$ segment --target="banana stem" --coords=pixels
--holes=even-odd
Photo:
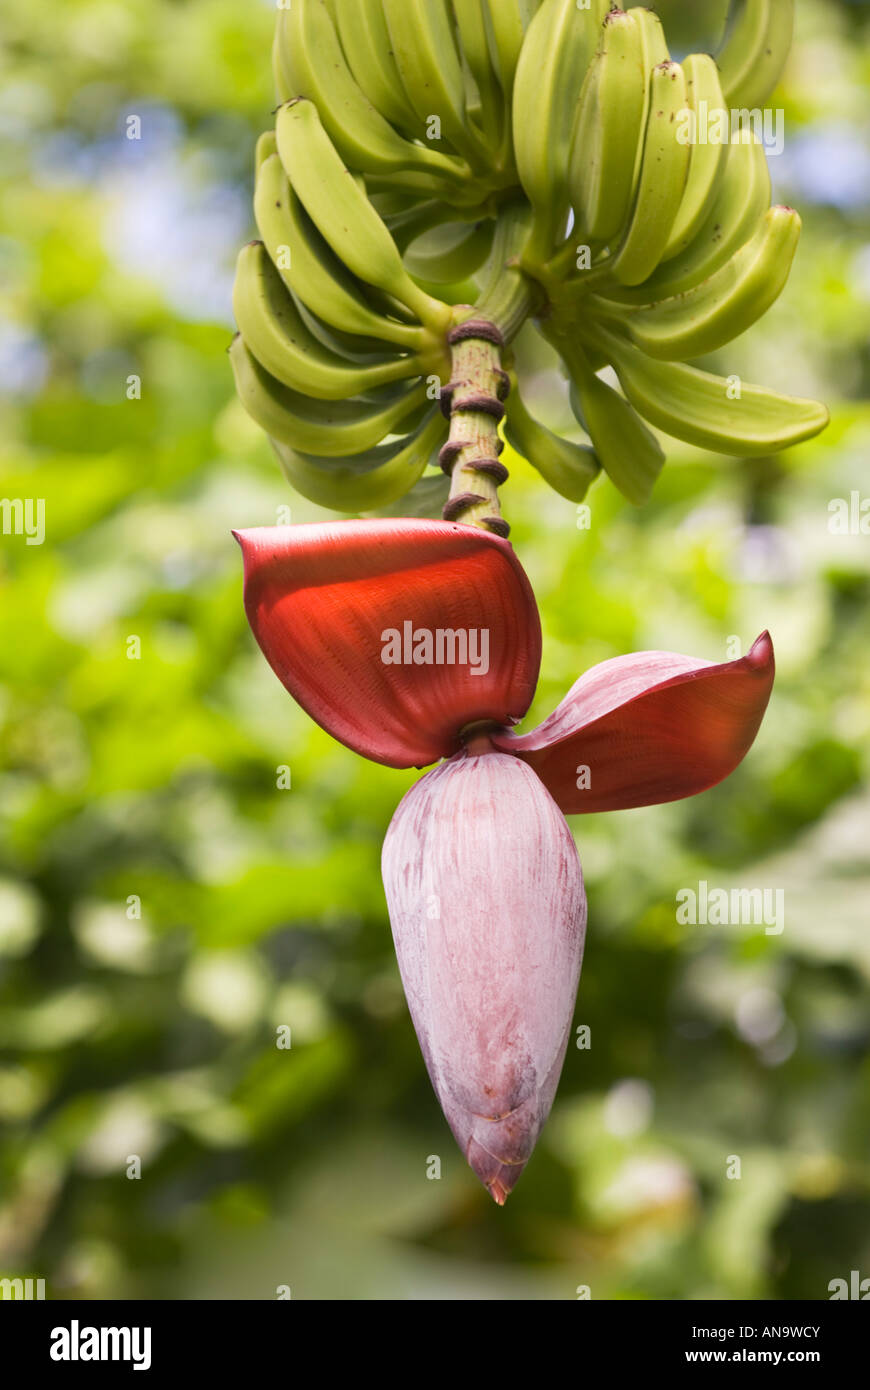
[[[541,287],[525,273],[520,263],[520,254],[528,236],[533,212],[526,201],[516,201],[502,208],[499,213],[491,254],[474,312],[476,318],[487,320],[499,329],[505,343],[510,343],[526,320],[543,306],[544,296]]]
[[[498,426],[504,414],[504,404],[510,384],[501,360],[504,341],[500,330],[491,322],[475,315],[456,325],[448,335],[452,364],[451,380],[441,391],[442,408],[450,419],[450,434],[440,456],[442,468],[451,476],[451,490],[442,515],[447,520],[478,526],[504,538],[511,532],[508,523],[501,518],[498,489],[509,475],[499,458],[503,445],[498,434]]]

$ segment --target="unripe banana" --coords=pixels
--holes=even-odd
[[[482,0],[485,24],[494,67],[506,102],[509,117],[516,70],[523,44],[525,34],[541,5],[543,0]]]
[[[638,285],[648,277],[659,263],[669,239],[683,197],[689,165],[689,148],[677,138],[678,124],[687,104],[686,84],[682,66],[669,60],[653,69],[650,80],[650,102],[637,195],[629,226],[610,266],[611,272],[624,285]]]
[[[380,339],[408,350],[420,350],[423,339],[423,329],[387,318],[375,312],[364,298],[360,287],[322,237],[305,212],[291,186],[278,156],[274,154],[265,159],[257,173],[254,207],[258,230],[272,260],[288,288],[327,323],[344,332]]]
[[[229,352],[239,397],[248,414],[272,438],[304,452],[325,457],[347,457],[372,448],[393,432],[405,433],[416,426],[426,409],[426,389],[423,383],[371,400],[352,399],[332,401],[319,400],[292,390],[270,376],[249,351],[240,333],[233,341]]]
[[[431,134],[433,117],[438,120],[442,138],[460,154],[486,168],[489,162],[485,141],[468,119],[465,79],[459,54],[454,39],[452,17],[445,0],[381,0],[394,54],[409,103],[417,113],[419,122],[417,138],[428,144]]]
[[[756,456],[781,450],[818,435],[829,423],[829,411],[818,402],[783,396],[735,378],[725,379],[683,364],[657,362],[618,336],[604,334],[610,356],[626,395],[640,415],[671,436],[707,449],[740,456]]]
[[[584,350],[576,339],[568,341],[554,337],[550,338],[559,349],[570,374],[573,387],[571,401],[579,422],[589,436],[601,466],[624,496],[633,504],[639,506],[648,500],[665,460],[662,448],[627,400],[596,375]]]
[[[647,73],[644,67],[644,46],[641,27],[634,15],[615,10],[605,17],[601,45],[588,70],[581,94],[570,170],[570,190],[578,223],[576,236],[605,244],[624,230],[633,204],[637,146],[642,138],[647,97]]]
[[[413,245],[404,255],[405,266],[418,282],[435,285],[457,284],[468,279],[483,265],[491,251],[496,223],[489,219],[472,225],[448,225],[437,229],[424,239],[424,245]]]
[[[727,140],[713,141],[708,138],[711,133],[710,117],[719,112],[719,120],[731,119],[726,110],[715,61],[707,53],[687,56],[682,64],[687,86],[688,107],[693,119],[694,139],[690,145],[689,170],[682,200],[662,257],[663,262],[677,254],[689,244],[709,213],[711,200],[723,174],[727,152]],[[707,129],[702,131],[702,121],[707,121]],[[715,133],[721,135],[724,131],[717,129]]]
[[[640,6],[630,8],[627,12],[640,28],[644,51],[643,65],[648,79],[652,69],[670,60],[670,55],[662,23],[658,15],[649,7]]]
[[[506,343],[510,342],[540,301],[540,293],[536,285],[520,269],[520,255],[528,240],[533,218],[532,210],[524,199],[504,206],[497,221],[490,257],[480,277],[480,292],[475,304],[476,312],[499,329]]]
[[[766,215],[757,233],[726,265],[696,288],[643,309],[603,309],[626,328],[633,342],[650,356],[667,360],[685,360],[711,353],[745,332],[770,308],[785,287],[800,238],[801,220],[793,208],[773,207]],[[595,300],[589,300],[590,311],[595,311]]]
[[[271,156],[277,154],[277,140],[274,130],[269,130],[261,134],[256,143],[255,150],[255,170],[259,170],[263,163]]]
[[[313,337],[332,354],[348,362],[370,365],[375,361],[381,362],[395,355],[395,349],[382,340],[348,333],[327,324],[305,304],[301,298],[294,297],[296,307],[305,326]],[[436,370],[431,352],[427,352],[425,356],[427,373]],[[424,363],[421,355],[421,370]]]
[[[406,95],[394,55],[381,0],[335,0],[335,17],[344,55],[358,84],[375,109],[398,130],[415,137],[419,130],[419,120]]]
[[[652,9],[644,6],[637,6],[627,11],[640,30],[643,53],[642,64],[646,81],[645,100],[640,135],[637,145],[634,181],[636,187],[640,179],[644,150],[644,140],[649,118],[651,91],[650,77],[654,68],[669,61],[670,57],[662,22]]]
[[[578,103],[587,68],[595,50],[604,16],[609,8],[608,0],[592,0],[590,9],[579,9],[575,0],[545,0],[528,28],[517,65],[513,95],[513,128],[515,157],[520,180],[534,210],[535,220],[527,253],[530,266],[546,262],[566,234],[570,201],[568,188],[571,151]]]
[[[398,248],[403,255],[419,236],[453,220],[456,214],[450,207],[434,199],[421,202],[417,200],[408,201],[406,194],[396,193],[391,194],[382,193],[371,195],[371,201],[388,227]]]
[[[762,108],[779,81],[791,48],[794,25],[794,0],[731,0],[725,35],[716,57],[721,76],[721,84],[728,106],[739,109]]]
[[[294,192],[327,242],[352,273],[365,282],[396,298],[428,325],[443,332],[449,320],[448,308],[419,289],[405,270],[399,250],[381,218],[345,168],[336,149],[322,125],[317,109],[311,101],[300,99],[286,103],[279,110],[276,123],[278,150]]]
[[[448,427],[438,407],[429,411],[424,420],[412,434],[380,445],[349,458],[333,459],[306,454],[273,440],[273,446],[286,477],[293,487],[305,497],[319,505],[340,511],[358,513],[385,506],[402,496],[416,484],[446,437]]]
[[[651,303],[689,290],[711,276],[733,256],[752,236],[770,205],[771,180],[763,146],[750,131],[741,131],[728,147],[724,172],[707,219],[686,250],[662,265],[637,288],[629,289],[610,282],[604,292],[616,301],[639,304]]]
[[[499,149],[504,135],[509,110],[506,106],[493,65],[484,13],[485,0],[450,0],[458,34],[462,54],[477,88],[479,114],[469,107],[469,113],[475,117],[484,135],[488,148],[495,154]]]
[[[348,65],[326,0],[292,0],[291,4],[279,7],[276,36],[276,63],[283,77],[278,90],[287,99],[303,96],[316,104],[329,136],[350,168],[365,172],[393,173],[400,170],[414,170],[419,178],[426,180],[434,192],[447,190],[451,183],[462,183],[468,176],[468,166],[431,146],[404,139],[372,104],[355,80]]]
[[[537,470],[541,476],[558,494],[575,503],[583,502],[590,485],[599,474],[601,466],[593,449],[563,438],[548,429],[530,415],[523,402],[514,380],[508,402],[504,430],[508,443]]]
[[[425,474],[405,495],[393,502],[373,510],[368,514],[381,517],[390,517],[436,519],[441,519],[444,505],[448,500],[450,480],[439,467],[437,474]]]
[[[272,264],[262,242],[253,242],[244,247],[239,255],[233,294],[233,304],[236,320],[248,348],[265,369],[285,385],[303,394],[326,400],[337,400],[358,395],[387,384],[421,375],[422,362],[411,356],[398,356],[387,361],[368,365],[351,364],[327,351],[307,329],[293,300]]]

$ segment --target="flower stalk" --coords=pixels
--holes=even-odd
[[[451,379],[441,392],[442,409],[450,422],[449,438],[439,454],[442,467],[451,479],[450,493],[443,512],[444,519],[480,527],[502,537],[509,536],[510,527],[501,515],[498,488],[508,478],[508,471],[499,459],[504,447],[497,428],[504,415],[504,403],[510,388],[509,379],[502,366],[503,337],[499,329],[487,319],[472,317],[456,325],[448,334],[452,366]]]

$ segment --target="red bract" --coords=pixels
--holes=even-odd
[[[461,729],[483,719],[510,726],[524,716],[534,695],[541,659],[540,623],[532,589],[508,542],[472,527],[420,520],[338,522],[236,532],[245,560],[245,605],[251,627],[271,667],[301,706],[335,738],[369,759],[398,768],[424,767],[459,749]],[[384,633],[398,632],[404,653],[407,624],[411,625],[410,653],[425,656],[412,634],[487,632],[487,666],[384,661],[393,654]]]
[[[284,685],[321,726],[358,753],[398,768],[451,759],[421,780],[401,802],[384,845],[383,873],[400,970],[427,1068],[450,1125],[469,1162],[498,1202],[503,1202],[527,1161],[551,1105],[567,1044],[583,947],[586,907],[579,861],[563,814],[624,808],[691,796],[719,782],[737,766],[755,739],[775,679],[772,642],[765,632],[744,659],[718,665],[664,652],[639,653],[605,662],[583,675],[552,715],[530,734],[510,732],[531,704],[540,662],[541,628],[531,587],[509,543],[480,529],[432,520],[344,522],[236,533],[245,555],[245,607],[258,642]]]
[[[744,658],[720,665],[662,652],[643,652],[607,660],[583,675],[545,723],[526,735],[493,734],[493,746],[522,758],[539,774],[565,813],[593,812],[657,804],[694,795],[723,780],[742,760],[755,739],[771,693],[775,670],[772,641],[765,631]],[[588,786],[577,774],[579,766],[589,769]]]

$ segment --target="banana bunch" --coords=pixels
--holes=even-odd
[[[521,260],[526,272],[546,285],[549,307],[540,328],[560,355],[570,380],[572,407],[602,467],[631,503],[646,502],[664,461],[660,445],[648,425],[703,448],[734,455],[756,455],[783,449],[819,433],[829,419],[824,405],[785,396],[690,365],[693,360],[718,351],[754,324],[778,298],[787,281],[800,236],[800,218],[792,208],[771,206],[771,185],[764,148],[750,121],[732,119],[732,103],[765,100],[781,74],[792,37],[793,0],[735,0],[718,60],[701,54],[672,62],[661,23],[650,9],[605,9],[593,54],[586,65],[571,127],[561,116],[548,129],[557,138],[544,155],[548,121],[527,122],[517,148],[519,173],[533,207],[549,208],[549,220],[540,219]],[[547,0],[530,28],[518,69],[515,102],[522,96],[526,57],[540,68],[545,54],[545,24],[561,20],[579,55],[586,39],[566,0]],[[615,369],[621,392],[597,375],[605,364]]]
[[[450,307],[427,293],[405,268],[397,243],[356,178],[349,174],[312,101],[302,98],[281,105],[274,129],[258,141],[254,210],[260,239],[243,247],[238,259],[233,298],[238,334],[229,348],[239,397],[248,413],[268,434],[291,485],[312,501],[353,513],[388,506],[415,486],[447,437],[447,424],[428,381],[445,379],[450,372],[444,342]]]
[[[365,175],[369,192],[406,193],[409,206],[427,199],[470,214],[495,205],[501,192],[517,186],[511,134],[511,103],[513,82],[525,32],[541,0],[297,0],[279,8],[273,53],[273,74],[280,103],[302,95],[315,103],[329,135],[349,170]]]
[[[495,325],[511,386],[503,432],[558,492],[578,502],[601,469],[635,505],[647,500],[665,459],[655,429],[717,452],[752,455],[782,449],[818,433],[828,421],[824,407],[700,370],[692,361],[720,350],[759,319],[782,292],[797,248],[801,220],[793,209],[774,206],[764,148],[751,128],[732,129],[731,110],[764,102],[781,74],[792,39],[794,0],[733,0],[720,51],[672,61],[660,20],[646,7],[619,9],[606,0],[295,0],[279,8],[272,62],[279,101],[274,127],[257,142],[254,209],[259,238],[240,252],[233,298],[238,330],[229,352],[241,401],[270,437],[291,485],[315,502],[351,513],[395,508],[402,496],[417,514],[444,499],[438,458],[448,437],[451,369],[449,330],[469,316]],[[530,321],[558,354],[570,382],[571,405],[588,444],[563,440],[530,414],[509,344]],[[598,375],[606,365],[615,369],[620,391]]]

